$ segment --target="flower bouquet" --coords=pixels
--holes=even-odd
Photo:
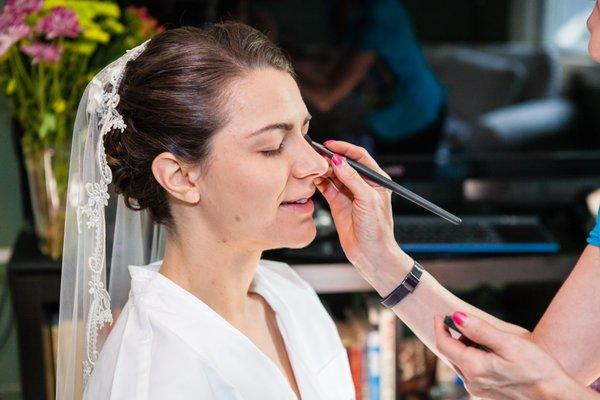
[[[99,70],[128,49],[165,29],[149,16],[145,8],[129,7],[122,12],[117,3],[107,1],[51,0],[8,0],[0,15],[0,90],[7,95],[10,112],[17,129],[28,179],[36,233],[42,253],[54,260],[58,259],[62,252],[66,194],[72,129],[77,111],[78,102],[87,84]]]

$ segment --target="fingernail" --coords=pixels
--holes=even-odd
[[[452,316],[454,323],[460,326],[464,326],[464,325],[467,321],[468,317],[465,313],[461,312],[454,312]]]
[[[334,142],[334,140],[326,140],[324,143],[324,145],[327,145],[329,143]]]
[[[340,166],[343,162],[343,157],[336,154],[335,154],[331,159],[333,163],[337,166]]]

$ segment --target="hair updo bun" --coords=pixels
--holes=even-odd
[[[142,53],[134,60],[128,61],[118,92],[120,99],[117,109],[127,126],[123,132],[115,128],[107,133],[104,139],[107,161],[112,172],[115,191],[123,195],[127,206],[135,210],[148,209],[154,222],[164,224],[171,230],[175,227],[165,189],[154,178],[151,168],[154,158],[162,152],[170,152],[183,162],[199,165],[206,160],[210,153],[210,141],[213,135],[228,122],[226,110],[229,83],[234,79],[242,77],[249,71],[268,67],[287,72],[295,77],[291,64],[282,51],[263,34],[250,26],[241,23],[227,22],[209,25],[205,28],[185,27],[168,30],[158,34],[151,39]]]

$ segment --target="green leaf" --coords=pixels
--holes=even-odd
[[[40,139],[44,140],[48,133],[56,130],[56,116],[52,113],[44,113],[42,118],[42,122],[39,128],[38,133]]]

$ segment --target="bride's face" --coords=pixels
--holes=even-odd
[[[210,163],[201,180],[199,211],[226,240],[252,248],[264,250],[285,247],[298,248],[308,245],[316,236],[316,229],[312,217],[312,208],[283,206],[282,202],[311,197],[315,192],[314,178],[325,175],[329,167],[328,161],[314,150],[304,137],[308,132],[310,116],[294,79],[287,73],[269,68],[254,71],[233,83],[231,89],[232,96],[228,104],[231,121],[213,137]]]

